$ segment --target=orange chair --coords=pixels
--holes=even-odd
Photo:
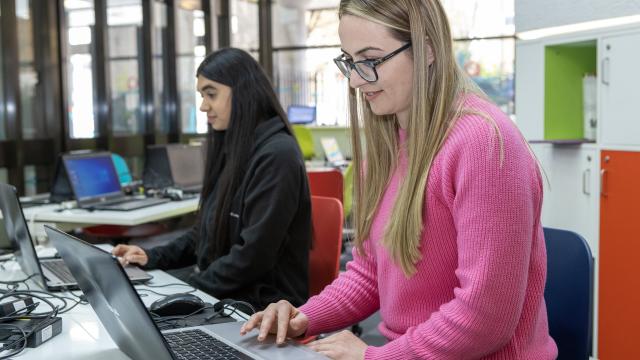
[[[309,255],[309,295],[310,297],[318,294],[338,276],[339,272],[342,238],[343,216],[343,208],[341,202],[335,198],[319,196],[312,196],[313,245]],[[314,340],[318,337],[314,335],[298,340],[299,343],[306,344]]]
[[[339,272],[340,259],[342,240],[343,216],[343,208],[341,202],[334,198],[318,196],[312,196],[313,245],[309,255],[309,295],[312,296],[318,294],[338,276]]]
[[[307,171],[311,195],[316,196],[330,197],[338,199],[342,205],[343,202],[344,190],[343,174],[338,169],[322,170],[314,170],[312,169]]]

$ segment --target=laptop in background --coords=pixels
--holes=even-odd
[[[58,258],[48,259],[38,259],[36,251],[31,238],[15,188],[9,184],[0,183],[0,211],[2,215],[2,222],[8,237],[16,251],[15,256],[23,272],[29,277],[33,277],[41,288],[53,291],[67,290],[76,287],[77,283],[62,259]],[[153,277],[137,267],[129,266],[126,271],[129,277],[136,282],[144,282],[149,280]]]
[[[168,199],[156,198],[138,198],[125,195],[120,183],[110,152],[96,152],[83,154],[68,154],[63,156],[63,162],[67,175],[70,184],[79,207],[92,209],[126,211],[155,205],[169,201]]]
[[[15,250],[12,245],[5,228],[4,221],[0,221],[0,255],[13,252]],[[0,220],[2,220],[2,213],[0,210]]]
[[[172,186],[187,192],[195,192],[200,193],[202,186],[204,177],[205,159],[202,146],[196,146],[180,144],[173,144],[167,147],[168,156],[173,182]]]
[[[204,146],[180,144],[166,144],[164,145],[152,145],[147,148],[145,165],[143,173],[143,181],[145,186],[149,188],[162,189],[170,187],[191,193],[200,193],[203,181],[205,168],[205,161]]]
[[[177,329],[160,332],[133,286],[127,279],[116,258],[109,253],[52,227],[45,225],[45,231],[62,257],[67,263],[72,273],[78,280],[78,284],[109,334],[119,348],[132,359],[168,360],[173,359],[290,359],[327,359],[305,347],[292,343],[283,347],[277,346],[272,338],[270,343],[260,343],[256,340],[257,331],[250,335],[240,336],[241,322],[234,322]]]
[[[316,121],[316,107],[314,106],[292,105],[287,108],[287,115],[288,119],[291,124],[310,124]]]
[[[348,164],[339,148],[336,138],[332,137],[321,137],[321,144],[326,157],[327,161],[331,166],[340,167],[347,166]]]

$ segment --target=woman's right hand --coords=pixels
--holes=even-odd
[[[244,335],[255,328],[259,329],[258,341],[264,341],[268,333],[276,334],[276,344],[283,344],[287,337],[295,338],[303,334],[307,331],[309,321],[306,315],[301,312],[286,300],[280,300],[279,302],[270,304],[265,310],[252,315],[250,319],[243,325],[240,331],[241,335]]]
[[[148,263],[148,257],[145,251],[141,248],[137,246],[131,245],[123,245],[121,244],[112,249],[112,254],[116,256],[122,265],[125,266],[131,264],[137,264],[143,266]]]

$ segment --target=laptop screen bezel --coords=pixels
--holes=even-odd
[[[156,345],[163,344],[164,353],[171,359],[175,358],[166,340],[145,306],[123,268],[112,254],[73,236],[48,225],[44,225],[45,231],[61,256],[94,310],[98,318],[120,350],[132,358],[136,358],[136,352],[126,347],[132,344],[118,343],[117,339],[129,339],[120,332],[120,328],[111,327],[110,322],[103,319],[106,314],[115,318],[117,322],[125,324],[121,319],[120,313],[129,314],[133,312],[142,313],[141,317],[148,327],[155,330],[156,340],[160,340]],[[109,283],[116,286],[110,294],[106,294],[91,267],[86,266],[88,257],[92,259],[91,263],[100,265],[100,276],[107,274],[115,275]],[[113,299],[120,299],[124,297],[128,298],[128,306],[119,308],[113,307]],[[150,347],[157,351],[159,346],[155,346],[147,339],[142,343],[133,338],[133,343],[138,342],[147,352]],[[106,302],[109,308],[106,312],[104,308],[95,309],[102,306],[98,299]],[[163,354],[155,353],[154,359],[162,360],[156,356]]]
[[[4,221],[6,225],[8,215],[16,223],[24,229],[21,233],[14,231],[9,234],[9,227],[4,226],[10,241],[14,243],[16,250],[14,254],[19,265],[27,277],[34,278],[40,287],[44,289],[48,289],[44,276],[43,271],[36,252],[20,201],[15,187],[4,183],[0,183],[0,211]],[[11,213],[7,214],[2,210],[10,207]],[[14,224],[13,229],[17,226]]]
[[[77,192],[76,186],[72,180],[70,174],[70,170],[68,164],[68,160],[84,159],[91,158],[108,157],[111,159],[111,152],[89,152],[91,153],[75,154],[66,154],[62,156],[66,175],[74,195],[79,207],[87,207],[93,205],[99,204],[103,202],[124,197],[124,195],[113,161],[109,162],[110,167],[112,174],[117,182],[118,182],[119,190],[114,192],[80,198]]]
[[[198,146],[182,144],[171,144],[166,147],[168,161],[172,179],[174,186],[181,188],[186,188],[198,186],[202,186],[204,177],[205,165],[204,155],[202,146]],[[182,181],[181,177],[176,170],[178,165],[175,160],[180,160],[173,157],[176,153],[176,151],[188,151],[193,153],[196,158],[193,160],[197,169],[197,179],[195,178],[191,181]]]

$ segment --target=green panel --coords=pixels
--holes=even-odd
[[[583,139],[583,104],[582,81],[584,74],[596,74],[597,64],[597,47],[595,41],[553,46],[546,46],[545,51],[545,114],[544,135],[546,140]]]

